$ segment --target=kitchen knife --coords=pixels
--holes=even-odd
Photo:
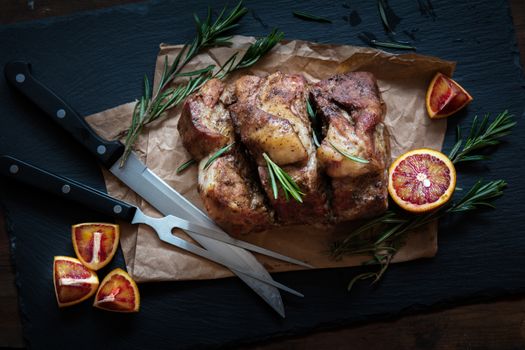
[[[154,218],[144,214],[140,209],[128,203],[116,199],[104,193],[70,179],[52,173],[12,157],[3,155],[0,159],[0,174],[31,186],[85,205],[107,215],[135,224],[141,223],[152,227],[159,237],[163,241],[227,267],[232,270],[239,272],[303,298],[302,294],[273,280],[253,274],[241,266],[232,265],[221,257],[192,243],[186,241],[172,234],[173,224],[173,217],[169,216],[162,218]]]
[[[164,215],[175,215],[189,221],[220,230],[218,226],[204,213],[147,168],[134,153],[129,156],[123,167],[119,166],[121,157],[124,151],[124,147],[119,141],[108,141],[101,138],[91,129],[84,119],[52,91],[34,78],[29,63],[19,61],[8,63],[4,66],[4,71],[7,81],[39,107],[58,124],[65,129],[78,141],[83,145],[107,168],[119,179]],[[235,266],[243,266],[253,274],[270,279],[271,277],[262,264],[258,262],[252,254],[245,250],[210,238],[188,233],[195,240],[208,250],[220,256],[228,262]],[[276,288],[244,274],[234,271],[242,280],[260,296],[281,316],[285,317],[284,307],[280,293]]]

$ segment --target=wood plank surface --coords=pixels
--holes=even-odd
[[[525,296],[498,300],[493,302],[463,306],[435,312],[407,316],[385,322],[379,322],[336,330],[322,331],[298,337],[278,339],[266,344],[248,347],[252,349],[302,349],[306,348],[357,349],[525,349]],[[24,346],[13,271],[9,254],[9,246],[4,217],[0,211],[0,347],[8,347],[19,348]],[[10,23],[52,16],[65,15],[75,12],[133,2],[138,0],[80,0],[72,1],[50,0],[3,0],[0,15],[0,23]],[[521,55],[521,64],[525,66],[525,0],[510,0],[517,40]]]

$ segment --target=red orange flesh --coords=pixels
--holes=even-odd
[[[443,74],[438,72],[431,82],[427,90],[426,99],[426,106],[428,114],[431,118],[443,118],[451,115],[462,109],[473,100],[472,96],[456,82]]]
[[[109,273],[102,281],[95,297],[94,306],[101,309],[117,312],[137,312],[140,307],[140,296],[138,288],[136,284],[130,276],[124,270],[117,268]]]
[[[408,211],[419,213],[430,211],[444,204],[451,198],[455,188],[456,180],[456,172],[453,164],[443,153],[429,149],[417,149],[408,152],[402,155],[395,160],[390,167],[389,172],[389,180],[388,189],[392,198],[399,206]]]
[[[56,297],[59,307],[63,307],[77,304],[91,297],[96,291],[99,285],[99,281],[96,273],[85,266],[77,259],[71,257],[59,256],[55,256],[53,264],[53,279]]]
[[[75,252],[79,260],[86,266],[95,271],[107,265],[111,260],[115,254],[119,241],[119,225],[104,223],[83,223],[72,226],[72,240]]]

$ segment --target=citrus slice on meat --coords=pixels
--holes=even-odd
[[[393,200],[402,208],[408,211],[418,213],[430,211],[439,207],[444,204],[451,198],[455,188],[456,180],[456,173],[454,165],[444,153],[429,149],[417,149],[408,152],[397,158],[391,165],[389,169],[389,173],[388,190]]]
[[[93,306],[105,310],[119,312],[138,312],[140,305],[140,297],[138,287],[131,277],[124,270],[117,268],[109,273],[102,281],[96,294]]]
[[[85,266],[77,259],[71,257],[59,256],[55,256],[53,264],[53,278],[55,293],[59,307],[63,307],[73,305],[81,302],[92,296],[96,291],[99,285],[99,281],[96,273]]]
[[[119,243],[119,225],[104,223],[83,223],[72,226],[72,240],[74,249],[77,257],[84,265],[95,271],[107,265],[111,260],[115,254]]]
[[[426,97],[426,107],[430,118],[443,118],[452,115],[463,108],[473,100],[472,96],[456,82],[443,74],[438,72],[431,82],[427,90]]]

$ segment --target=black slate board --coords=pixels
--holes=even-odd
[[[414,37],[418,52],[459,62],[454,78],[476,98],[469,108],[451,119],[444,149],[449,150],[454,140],[453,131],[457,122],[467,127],[475,114],[496,113],[508,108],[520,121],[514,132],[499,149],[495,159],[474,167],[461,167],[458,186],[467,188],[480,176],[486,179],[505,178],[510,190],[497,202],[498,210],[440,222],[440,251],[435,258],[393,266],[376,289],[360,285],[350,295],[346,291],[347,283],[361,268],[320,270],[277,274],[275,279],[305,293],[304,300],[283,294],[287,316],[283,321],[237,279],[153,284],[141,285],[142,311],[135,315],[106,314],[86,304],[59,311],[55,304],[51,275],[53,255],[73,255],[69,237],[69,225],[82,221],[109,220],[84,207],[74,205],[1,180],[1,200],[6,210],[19,291],[25,337],[28,345],[35,348],[97,347],[106,348],[168,348],[229,345],[257,341],[281,335],[303,333],[311,330],[373,320],[437,306],[445,306],[525,291],[522,267],[525,255],[524,218],[521,213],[525,190],[523,153],[525,88],[508,7],[506,1],[461,2],[446,0],[434,3],[435,17],[420,12],[415,1],[391,2],[401,21],[397,27],[398,39],[409,39],[404,30]],[[193,34],[192,11],[203,12],[206,1],[179,2],[155,2],[112,8],[60,18],[54,18],[0,27],[0,65],[16,58],[27,58],[33,63],[34,73],[72,104],[81,114],[86,115],[124,103],[140,96],[142,74],[152,72],[159,42],[179,43],[190,39]],[[34,107],[10,89],[2,76],[0,85],[0,153],[10,154],[100,189],[105,188],[95,161]],[[286,31],[286,37],[329,43],[362,44],[356,35],[363,31],[375,33],[381,40],[384,36],[375,2],[335,2],[313,1],[301,4],[291,1],[247,2],[253,12],[247,15],[237,32],[248,35],[263,35],[275,26]],[[331,18],[334,24],[305,22],[293,17],[292,10],[300,10]],[[124,266],[121,253],[101,275],[114,266]],[[350,22],[342,18],[352,14]],[[217,9],[222,4],[210,2]]]

